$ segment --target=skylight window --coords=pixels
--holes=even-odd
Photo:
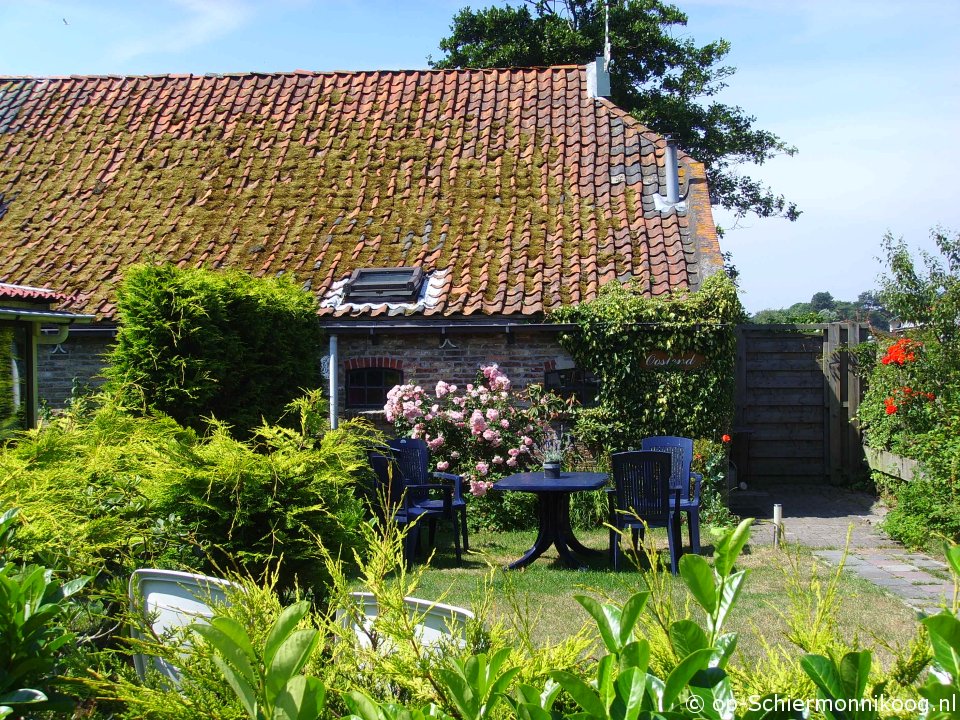
[[[343,301],[350,303],[399,303],[414,302],[418,299],[425,275],[419,267],[410,268],[398,267],[396,268],[367,268],[355,270],[346,286]]]

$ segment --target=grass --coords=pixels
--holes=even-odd
[[[623,602],[634,593],[645,588],[646,572],[634,568],[616,573],[609,569],[606,552],[588,560],[587,570],[566,569],[552,549],[524,570],[503,570],[506,564],[520,557],[533,542],[534,532],[471,533],[471,552],[458,567],[448,538],[438,537],[438,549],[416,592],[419,596],[467,607],[482,593],[486,581],[494,590],[490,617],[511,624],[517,606],[526,608],[533,618],[532,641],[545,645],[575,633],[591,621],[573,595],[582,593]],[[750,569],[750,575],[726,628],[740,633],[739,652],[743,662],[757,661],[763,658],[761,636],[770,642],[787,644],[790,589],[819,587],[822,595],[835,571],[824,567],[804,548],[776,550],[769,546],[747,546],[738,567]],[[906,647],[918,626],[913,612],[897,599],[868,582],[843,571],[836,582],[836,608],[827,617],[845,643],[879,647],[876,637],[887,647]],[[607,550],[607,530],[579,531],[578,538],[589,547]],[[673,597],[681,613],[688,594],[680,578],[667,577],[666,589]],[[663,531],[650,531],[663,565],[668,566],[669,558]],[[879,648],[876,655],[882,663],[890,662],[890,652]],[[807,607],[799,616],[809,612],[812,624],[815,607]],[[707,545],[702,552],[709,557],[713,548]]]

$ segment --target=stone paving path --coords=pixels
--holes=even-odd
[[[828,486],[801,486],[781,484],[767,486],[761,491],[739,491],[731,494],[731,505],[740,516],[755,517],[761,522],[754,529],[752,541],[758,544],[771,544],[773,540],[772,516],[774,503],[782,504],[786,541],[813,548],[815,555],[828,564],[837,565],[842,558],[848,532],[851,537],[845,565],[847,570],[877,585],[903,600],[909,606],[922,612],[936,612],[944,601],[949,602],[953,596],[953,584],[946,564],[925,554],[908,551],[887,536],[877,527],[886,510],[874,497],[866,494]]]

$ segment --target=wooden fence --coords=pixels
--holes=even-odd
[[[854,322],[802,325],[743,325],[738,328],[737,379],[734,452],[739,468],[738,480],[745,480],[753,487],[772,482],[829,482],[839,485],[862,467],[863,456],[859,433],[852,420],[855,416],[861,396],[860,379],[855,371],[854,358],[843,349],[867,340],[867,326]]]

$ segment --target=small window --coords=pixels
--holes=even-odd
[[[568,397],[572,395],[584,406],[590,407],[595,405],[599,386],[599,381],[593,374],[578,368],[549,370],[545,372],[544,385],[546,389],[564,397]]]
[[[358,269],[354,271],[346,287],[344,302],[355,303],[416,302],[425,276],[420,268],[401,268]]]
[[[386,404],[388,391],[394,386],[402,383],[402,372],[396,369],[377,367],[350,369],[346,377],[346,407],[357,409],[381,409]]]

